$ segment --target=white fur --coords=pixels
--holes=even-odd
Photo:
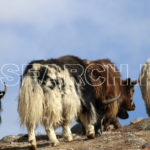
[[[140,86],[142,94],[142,96],[145,102],[147,113],[150,117],[150,59],[148,59],[144,65],[143,65],[139,79]]]
[[[23,76],[22,83],[19,94],[18,103],[18,111],[22,125],[26,125],[28,130],[30,144],[35,147],[36,145],[35,135],[34,131],[36,126],[40,123],[44,125],[49,138],[54,146],[58,145],[59,142],[56,137],[54,130],[56,126],[62,125],[64,130],[63,132],[64,136],[68,141],[72,141],[72,135],[70,129],[70,125],[79,115],[82,111],[81,106],[80,96],[77,93],[75,89],[74,83],[74,79],[70,77],[70,75],[67,69],[63,70],[59,69],[62,71],[58,72],[53,68],[45,65],[43,66],[48,68],[48,76],[52,78],[53,79],[58,79],[63,78],[65,82],[65,90],[63,91],[56,87],[53,89],[51,89],[47,86],[51,85],[51,81],[47,80],[45,86],[41,85],[38,83],[36,75],[35,76],[31,78],[30,74]],[[44,65],[38,64],[34,64],[32,69],[36,71],[37,70]],[[88,122],[90,122],[91,121],[86,121],[86,126],[88,126]],[[60,96],[64,93],[64,97]],[[95,111],[93,110],[93,111],[95,115]],[[94,132],[93,130],[92,128],[92,132]]]
[[[20,117],[22,125],[26,125],[30,126],[30,123],[32,126],[32,124],[36,125],[40,123],[41,123],[42,119],[43,111],[43,106],[44,100],[43,102],[44,96],[44,95],[43,91],[41,87],[36,81],[32,80],[30,76],[25,76],[23,79],[21,88],[20,89],[18,105],[18,110]]]

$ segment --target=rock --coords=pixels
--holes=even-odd
[[[6,142],[10,142],[11,143],[15,141],[16,140],[16,136],[10,135],[8,136],[7,136],[1,139],[1,141]]]
[[[147,143],[143,145],[142,148],[145,149],[150,149],[150,143]]]
[[[146,130],[150,130],[150,125],[146,125],[148,126],[144,129]]]
[[[141,144],[146,141],[141,138],[129,138],[126,142],[130,144],[137,144],[141,143]]]
[[[131,121],[131,124],[135,124],[143,120],[144,119],[140,117],[136,119]]]

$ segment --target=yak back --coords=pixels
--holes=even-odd
[[[77,93],[79,93],[81,100],[83,111],[83,112],[87,113],[89,112],[90,114],[91,106],[91,102],[94,106],[95,104],[95,96],[93,87],[90,85],[92,84],[90,80],[89,77],[88,73],[84,73],[85,67],[86,67],[82,59],[79,58],[75,56],[67,55],[65,56],[59,57],[58,59],[54,59],[40,60],[35,60],[30,62],[26,67],[24,71],[23,76],[27,75],[30,72],[28,72],[33,66],[31,65],[36,64],[48,65],[51,67],[55,67],[51,65],[53,64],[60,67],[63,71],[66,67],[67,68],[69,73],[70,73],[70,76],[74,78],[75,82],[75,85]],[[91,84],[87,84],[86,80],[88,80]]]

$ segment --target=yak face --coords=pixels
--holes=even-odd
[[[129,78],[125,80],[122,80],[122,86],[121,84],[122,90],[122,103],[121,107],[125,109],[126,110],[130,111],[135,110],[135,105],[133,99],[134,89],[134,85],[137,84],[137,80],[133,81]]]

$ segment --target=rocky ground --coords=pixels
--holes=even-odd
[[[60,145],[56,147],[51,147],[51,145],[49,141],[48,140],[46,135],[37,135],[36,139],[37,137],[38,150],[89,150],[133,150],[150,149],[150,118],[148,119],[138,119],[132,122],[130,125],[124,126],[121,129],[108,131],[109,132],[103,132],[102,136],[98,136],[94,139],[89,140],[84,136],[76,134],[72,134],[74,135],[74,141],[72,142],[65,142],[61,136],[62,135],[58,134],[59,142],[60,140]],[[0,150],[28,150],[27,135],[18,135],[16,136],[9,136],[5,137],[0,140]],[[77,126],[75,130],[81,130]]]

